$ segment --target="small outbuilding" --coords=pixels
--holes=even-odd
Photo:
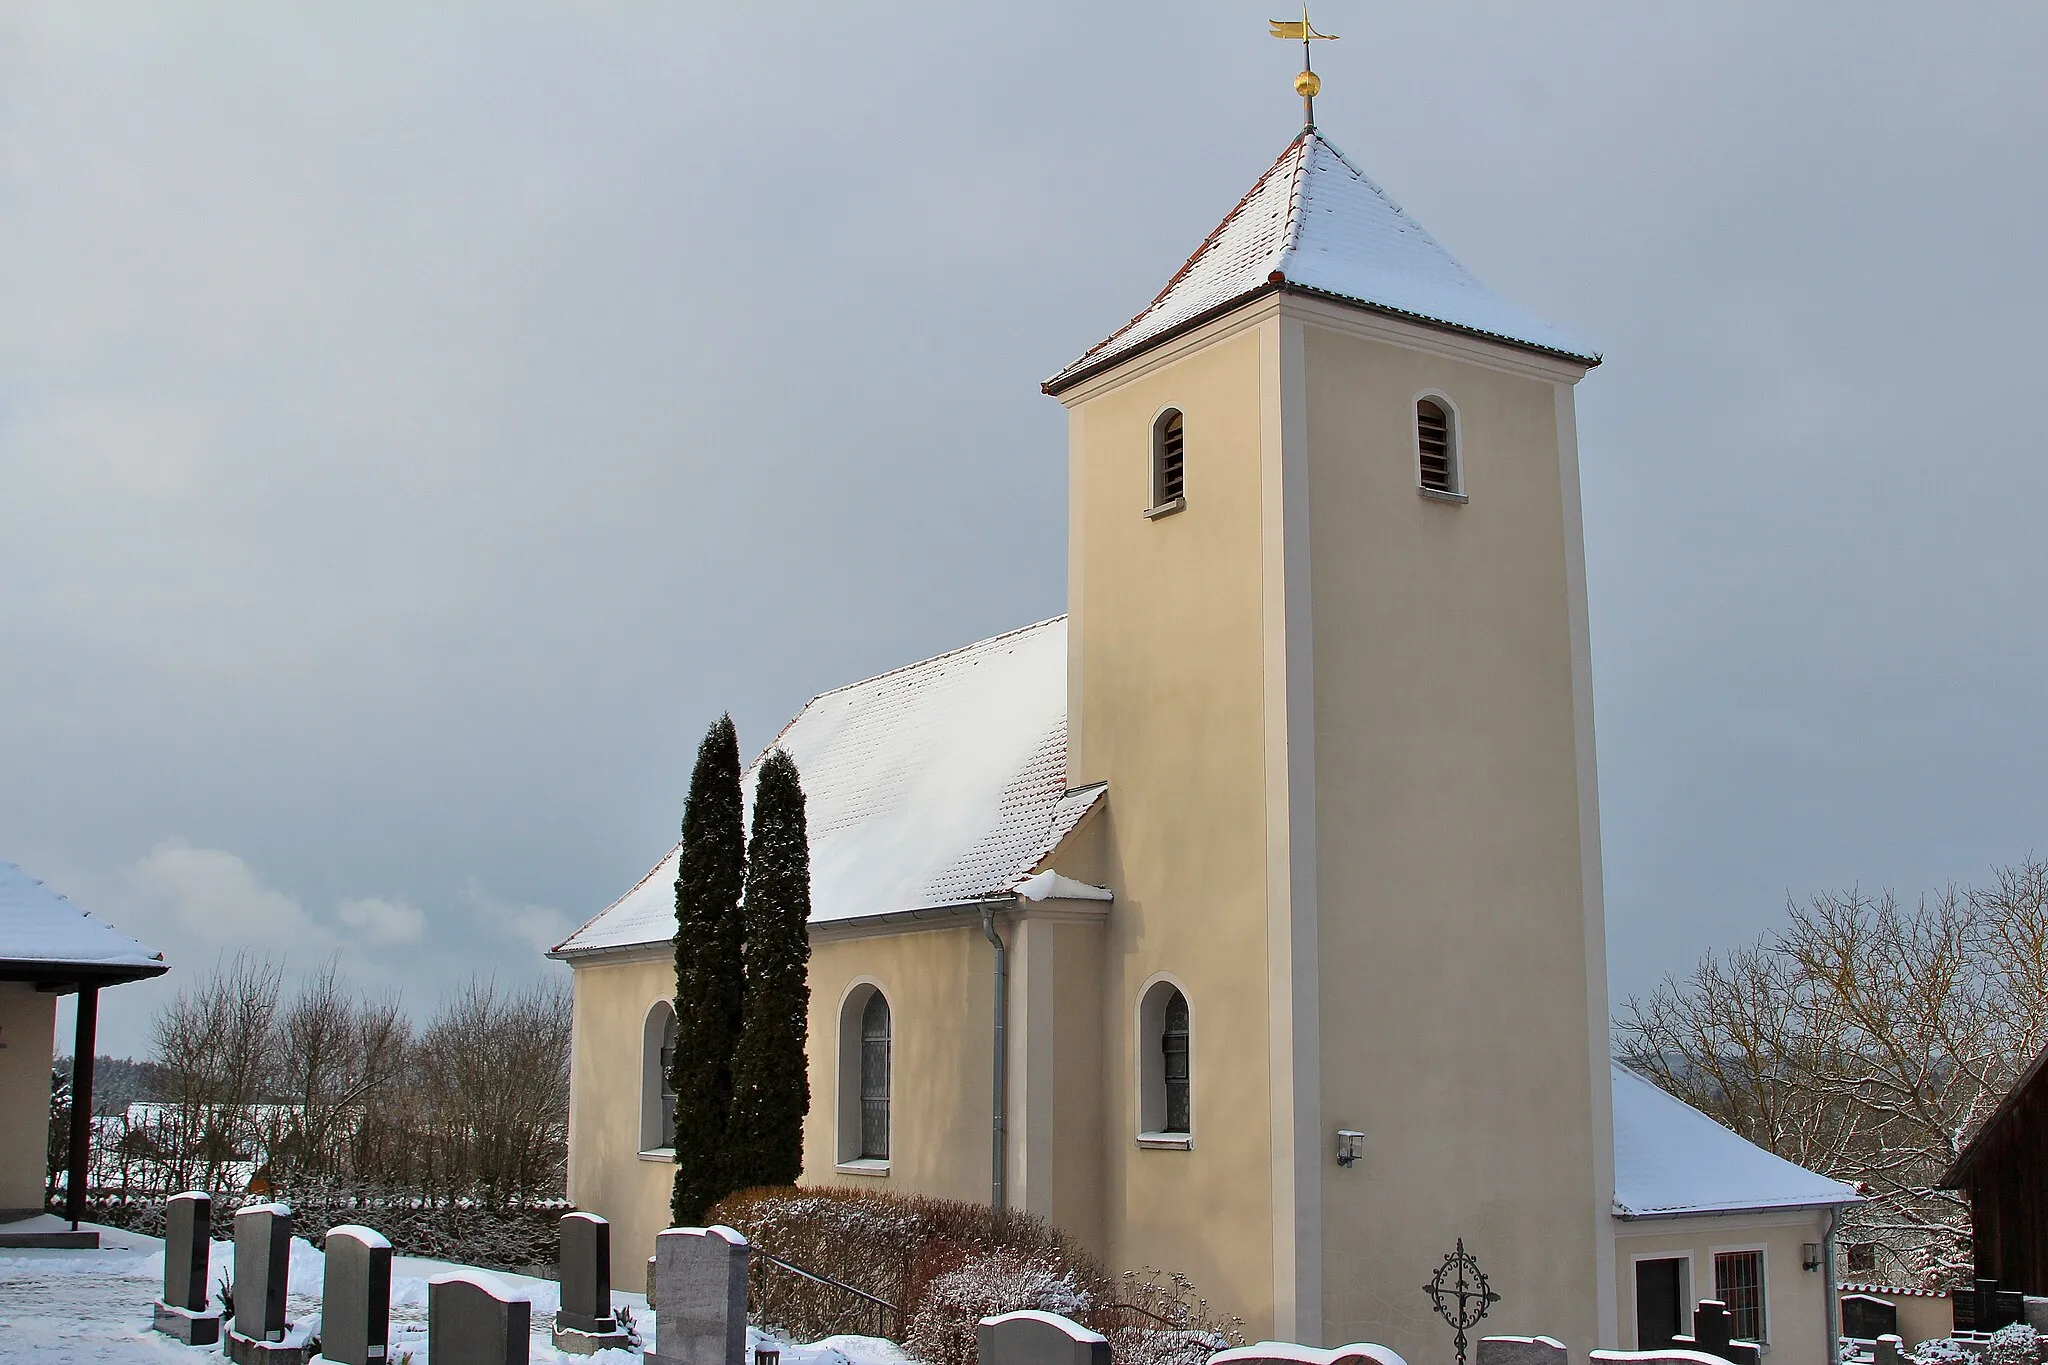
[[[0,1246],[37,1245],[96,1246],[96,1234],[78,1229],[86,1188],[98,992],[103,987],[162,975],[168,968],[161,955],[90,915],[15,864],[0,861]],[[78,994],[66,1211],[68,1230],[43,1217],[48,1156],[51,1080],[57,996]]]
[[[1785,1360],[1831,1360],[1836,1306],[1830,1262],[1835,1224],[1842,1210],[1860,1199],[1854,1187],[1798,1166],[1748,1141],[1618,1063],[1613,1068],[1616,1263],[1621,1279],[1621,1343],[1642,1351],[1669,1348],[1703,1299],[1718,1299],[1729,1305],[1735,1338],[1763,1343]]]
[[[1995,1280],[2000,1290],[2048,1297],[2048,1049],[2036,1056],[2010,1091],[1972,1137],[1940,1182],[1941,1187],[1965,1192],[1970,1203],[1975,1271],[1978,1280]]]

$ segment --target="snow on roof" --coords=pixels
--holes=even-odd
[[[1066,620],[1062,616],[817,696],[774,741],[796,761],[806,793],[811,852],[813,923],[941,907],[1010,892],[1073,829],[1101,795],[1103,787],[1066,790]],[[639,883],[554,950],[560,956],[666,941],[673,936],[678,845]]]
[[[1307,291],[1596,365],[1599,353],[1491,293],[1376,184],[1314,129],[1304,129],[1142,313],[1045,383],[1050,393],[1272,287]]]
[[[1617,1062],[1612,1067],[1616,1213],[1624,1218],[1825,1206],[1857,1201],[1854,1187],[1807,1170],[1744,1139]]]
[[[94,975],[141,976],[159,974],[166,968],[160,955],[103,922],[91,918],[61,894],[13,863],[0,861],[0,962],[99,969]]]

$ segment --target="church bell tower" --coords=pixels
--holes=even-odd
[[[1449,1339],[1421,1287],[1460,1238],[1502,1295],[1483,1329],[1611,1345],[1615,1289],[1603,914],[1574,389],[1599,355],[1488,291],[1317,128],[1310,119],[1147,307],[1043,386],[1069,410],[1069,786],[1108,783],[1102,873],[1116,895],[1104,951],[1104,1248],[1115,1268],[1175,1265],[1256,1333],[1313,1343],[1379,1341],[1414,1359],[1441,1357]],[[1163,980],[1182,996],[1188,1069],[1185,1132],[1147,1129],[1148,1001]]]

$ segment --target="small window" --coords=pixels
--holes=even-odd
[[[1162,1132],[1184,1134],[1190,1130],[1190,1046],[1188,1006],[1184,995],[1176,989],[1166,1002],[1161,1033],[1162,1075],[1164,1090],[1164,1120]]]
[[[644,1152],[672,1151],[675,1139],[674,1057],[678,1036],[677,1016],[671,1001],[659,1000],[649,1009],[644,1026],[640,1149]]]
[[[1156,509],[1178,506],[1184,497],[1185,442],[1184,419],[1181,411],[1169,409],[1156,419],[1153,431],[1153,504]]]
[[[1730,1329],[1733,1339],[1756,1342],[1765,1341],[1763,1254],[1761,1249],[1714,1253],[1716,1295],[1727,1307],[1731,1316]]]
[[[1186,1149],[1192,1146],[1194,1109],[1192,1097],[1193,1083],[1192,1021],[1189,999],[1175,982],[1164,978],[1152,981],[1138,1001],[1138,1143],[1144,1147]]]
[[[886,998],[877,990],[869,998],[861,1015],[860,1088],[860,1158],[864,1160],[887,1160],[890,1148],[891,1016]]]
[[[1877,1271],[1877,1245],[1872,1242],[1857,1242],[1848,1244],[1846,1248],[1847,1272],[1856,1275],[1871,1275]]]
[[[1455,424],[1449,409],[1441,402],[1426,398],[1416,403],[1416,429],[1419,485],[1425,490],[1450,494],[1462,493]]]

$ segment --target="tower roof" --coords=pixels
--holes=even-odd
[[[1267,291],[1284,290],[1313,294],[1591,365],[1599,364],[1599,353],[1490,292],[1333,144],[1311,126],[1295,138],[1145,310],[1043,385],[1051,394]]]

